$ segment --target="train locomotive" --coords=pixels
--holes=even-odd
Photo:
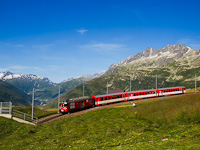
[[[163,88],[147,90],[136,91],[124,92],[116,93],[101,95],[94,96],[88,97],[84,97],[72,99],[67,100],[59,103],[59,109],[60,113],[67,113],[83,109],[101,105],[119,102],[126,101],[141,99],[157,97],[165,96],[170,95],[183,94],[186,92],[186,88],[184,87],[171,87],[167,88]]]

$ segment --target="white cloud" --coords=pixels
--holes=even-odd
[[[56,45],[52,44],[41,44],[39,45],[33,45],[31,46],[32,48],[41,49],[45,50],[50,48]]]
[[[17,65],[15,66],[10,66],[9,68],[12,70],[25,70],[31,68],[27,66],[23,66]]]
[[[193,43],[195,44],[189,44],[190,47],[196,49],[200,49],[200,44],[197,44]]]
[[[22,72],[23,71],[24,72],[28,70],[28,71],[32,70],[31,71],[33,70],[38,71],[42,72],[40,71],[45,71],[45,69],[38,67],[27,66],[17,65],[12,65],[14,66],[3,67],[5,68],[0,68],[0,72],[8,71],[15,72]]]
[[[42,58],[46,60],[59,60],[64,59],[62,57],[52,56],[43,56]]]
[[[0,68],[0,72],[4,72],[9,70],[9,68]]]
[[[199,41],[200,37],[196,37],[198,38],[182,38],[177,41],[179,45],[180,44],[185,44],[190,47],[196,49],[200,49],[200,41],[199,43],[200,39]]]
[[[120,44],[109,44],[103,43],[100,43],[96,44],[92,44],[80,46],[80,48],[86,48],[91,49],[97,51],[114,51],[119,50],[123,48],[124,50],[125,46],[126,45]]]
[[[82,34],[82,35],[89,30],[83,29],[80,30],[78,30],[76,31]]]
[[[20,47],[21,48],[26,46],[19,44],[14,46],[16,47]]]

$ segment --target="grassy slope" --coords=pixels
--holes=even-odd
[[[199,128],[200,130],[200,94],[195,95],[186,95],[176,98],[170,98],[163,100],[157,100],[149,102],[143,102],[136,104],[138,106],[134,108],[130,105],[124,105],[112,108],[103,109],[69,118],[61,119],[45,125],[36,127],[18,123],[8,119],[0,118],[0,131],[0,146],[4,149],[80,149],[157,149],[199,149],[200,147],[199,141],[200,137]]]

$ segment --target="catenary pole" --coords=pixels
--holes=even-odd
[[[84,82],[83,80],[83,98],[84,96],[85,90],[84,92],[85,89]]]
[[[107,83],[107,95],[108,93],[108,81]]]
[[[33,87],[32,100],[32,119],[33,121],[34,108],[34,89]]]
[[[58,97],[58,112],[59,114],[59,109],[60,97],[60,86],[59,84],[59,88]]]
[[[196,72],[195,75],[195,95],[196,93],[196,85],[197,87],[196,80]]]
[[[157,88],[157,73],[156,75],[156,90]]]

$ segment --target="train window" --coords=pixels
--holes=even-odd
[[[64,107],[68,107],[68,104],[64,104]]]
[[[101,98],[101,101],[103,101],[103,98]]]

